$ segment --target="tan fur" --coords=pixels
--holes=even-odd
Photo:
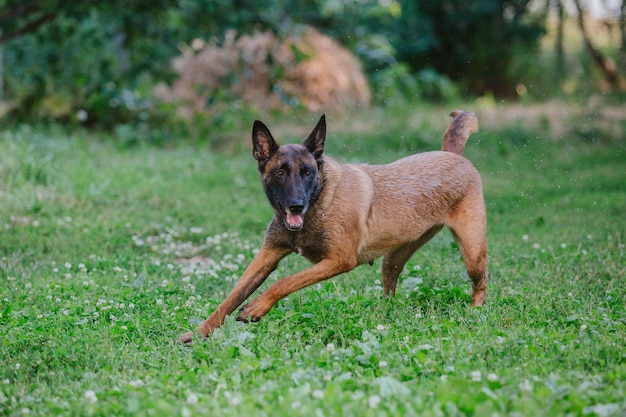
[[[471,134],[478,131],[478,120],[474,113],[469,112],[465,112],[461,110],[456,110],[449,113],[455,120],[449,126],[444,134],[442,144],[442,150],[452,152],[463,156],[463,151],[467,140]]]
[[[263,293],[242,308],[237,319],[257,321],[268,312],[277,301],[299,289],[332,277],[383,256],[382,273],[384,295],[394,295],[399,274],[413,253],[432,238],[444,226],[450,228],[458,244],[473,285],[472,305],[479,306],[485,302],[487,275],[486,217],[480,176],[471,163],[460,155],[468,136],[477,129],[477,119],[473,113],[457,111],[444,137],[443,151],[427,152],[406,157],[387,165],[341,164],[324,155],[322,174],[323,189],[318,200],[305,215],[305,227],[297,232],[287,230],[276,215],[269,225],[261,249],[226,299],[195,332],[200,337],[206,337],[222,324],[226,315],[230,314],[250,296],[276,267],[281,259],[294,251],[314,262],[311,267],[276,282]],[[192,341],[194,333],[189,332],[178,339],[186,344]]]

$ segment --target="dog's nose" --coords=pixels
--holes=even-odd
[[[292,215],[293,214],[301,214],[304,209],[304,205],[297,203],[289,205],[289,209]]]

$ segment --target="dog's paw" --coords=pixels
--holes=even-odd
[[[178,343],[185,345],[191,345],[193,341],[194,335],[194,333],[193,332],[189,332],[179,336],[178,341]]]
[[[238,315],[237,320],[245,323],[252,322],[258,322],[269,310],[262,305],[258,300],[253,300],[253,301],[243,306],[240,310]]]

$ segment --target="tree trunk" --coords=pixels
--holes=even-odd
[[[565,68],[564,47],[563,43],[564,37],[564,9],[561,0],[553,0],[557,13],[557,29],[555,45],[555,59],[556,57],[555,66],[556,74],[558,79],[562,79],[564,76]]]
[[[619,30],[622,36],[622,46],[620,47],[619,54],[620,67],[622,71],[626,71],[626,0],[622,0],[622,7],[620,8],[619,21]]]
[[[584,26],[584,16],[583,10],[580,4],[580,0],[573,0],[578,13],[578,22],[586,48],[593,60],[603,73],[604,77],[614,91],[619,89],[619,83],[618,76],[614,62],[609,58],[604,56],[598,49],[593,46]]]

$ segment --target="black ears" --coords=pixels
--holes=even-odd
[[[266,125],[256,119],[253,125],[252,135],[253,149],[253,157],[261,164],[265,164],[279,148]]]
[[[326,126],[325,115],[322,115],[320,119],[315,127],[308,137],[304,140],[303,144],[314,156],[317,159],[321,158],[323,152],[326,135]]]
[[[253,125],[252,133],[253,153],[254,157],[258,162],[261,167],[277,152],[279,148],[266,125],[260,121],[256,120]],[[326,125],[325,116],[323,114],[315,127],[308,137],[304,140],[303,144],[307,149],[316,159],[320,159],[323,153],[326,134]]]

